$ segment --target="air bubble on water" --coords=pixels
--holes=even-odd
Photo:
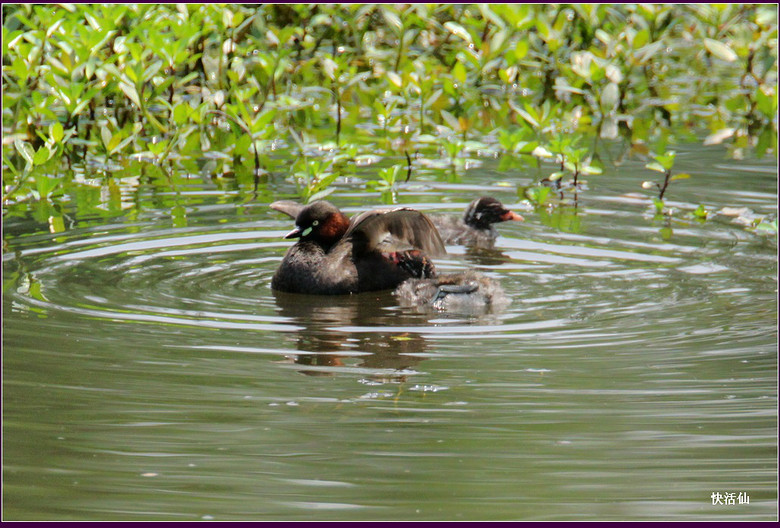
[[[446,390],[450,387],[443,386],[433,385],[415,385],[409,389],[410,391],[433,392],[437,392],[442,390]]]

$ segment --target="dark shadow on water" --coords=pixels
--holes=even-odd
[[[300,372],[307,375],[332,375],[335,368],[352,366],[377,371],[367,374],[370,379],[383,382],[405,382],[410,369],[424,359],[414,355],[426,352],[427,344],[422,334],[408,329],[419,326],[426,320],[419,314],[400,310],[395,299],[390,291],[364,293],[352,295],[326,296],[295,294],[274,291],[273,295],[281,315],[290,319],[297,325],[304,328],[297,333],[297,349],[301,352],[294,357],[295,364],[314,368],[302,368]],[[351,330],[370,327],[373,331]],[[356,358],[357,364],[351,361],[347,363],[347,358]]]
[[[509,256],[494,247],[467,247],[465,255],[469,263],[479,266],[487,268],[503,264],[511,260]]]

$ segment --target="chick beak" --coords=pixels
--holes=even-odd
[[[512,211],[508,211],[502,215],[500,217],[502,221],[524,221],[524,218],[520,215]]]

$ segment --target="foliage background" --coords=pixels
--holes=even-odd
[[[673,175],[674,146],[687,141],[723,145],[725,155],[736,158],[777,154],[777,6],[765,4],[615,5],[578,4],[378,5],[61,4],[57,5],[3,5],[3,215],[36,211],[43,219],[65,203],[84,213],[116,214],[136,206],[133,189],[146,183],[166,188],[197,178],[256,197],[270,179],[290,179],[304,201],[327,195],[338,178],[359,175],[367,189],[381,191],[384,202],[394,202],[400,180],[412,176],[412,166],[446,169],[453,177],[463,177],[480,157],[501,157],[500,169],[525,168],[538,171],[540,187],[518,189],[519,196],[539,204],[549,198],[544,188],[578,190],[578,176],[600,174],[606,150],[647,158],[649,169],[664,173],[664,180],[646,182],[645,189],[657,188],[656,207],[662,213],[664,194],[671,181],[688,175]],[[377,162],[376,179],[365,178],[358,169]]]

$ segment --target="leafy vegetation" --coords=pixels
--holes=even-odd
[[[722,145],[730,157],[777,155],[777,6],[747,4],[555,5],[359,5],[78,4],[56,5],[3,5],[3,207],[26,205],[46,218],[62,203],[76,203],[81,213],[120,212],[133,207],[136,186],[149,182],[172,188],[187,178],[201,178],[255,197],[270,179],[289,179],[305,201],[325,196],[341,176],[360,177],[360,167],[378,162],[382,168],[363,187],[394,202],[399,182],[414,177],[411,167],[443,169],[452,177],[461,177],[484,156],[500,157],[500,169],[524,167],[538,171],[540,186],[517,189],[520,196],[542,206],[562,193],[582,191],[581,176],[601,173],[604,148],[619,149],[623,156],[653,157],[646,167],[665,174],[662,183],[646,182],[645,188],[657,188],[656,206],[661,213],[670,182],[688,175],[672,174],[675,144],[688,141]]]

